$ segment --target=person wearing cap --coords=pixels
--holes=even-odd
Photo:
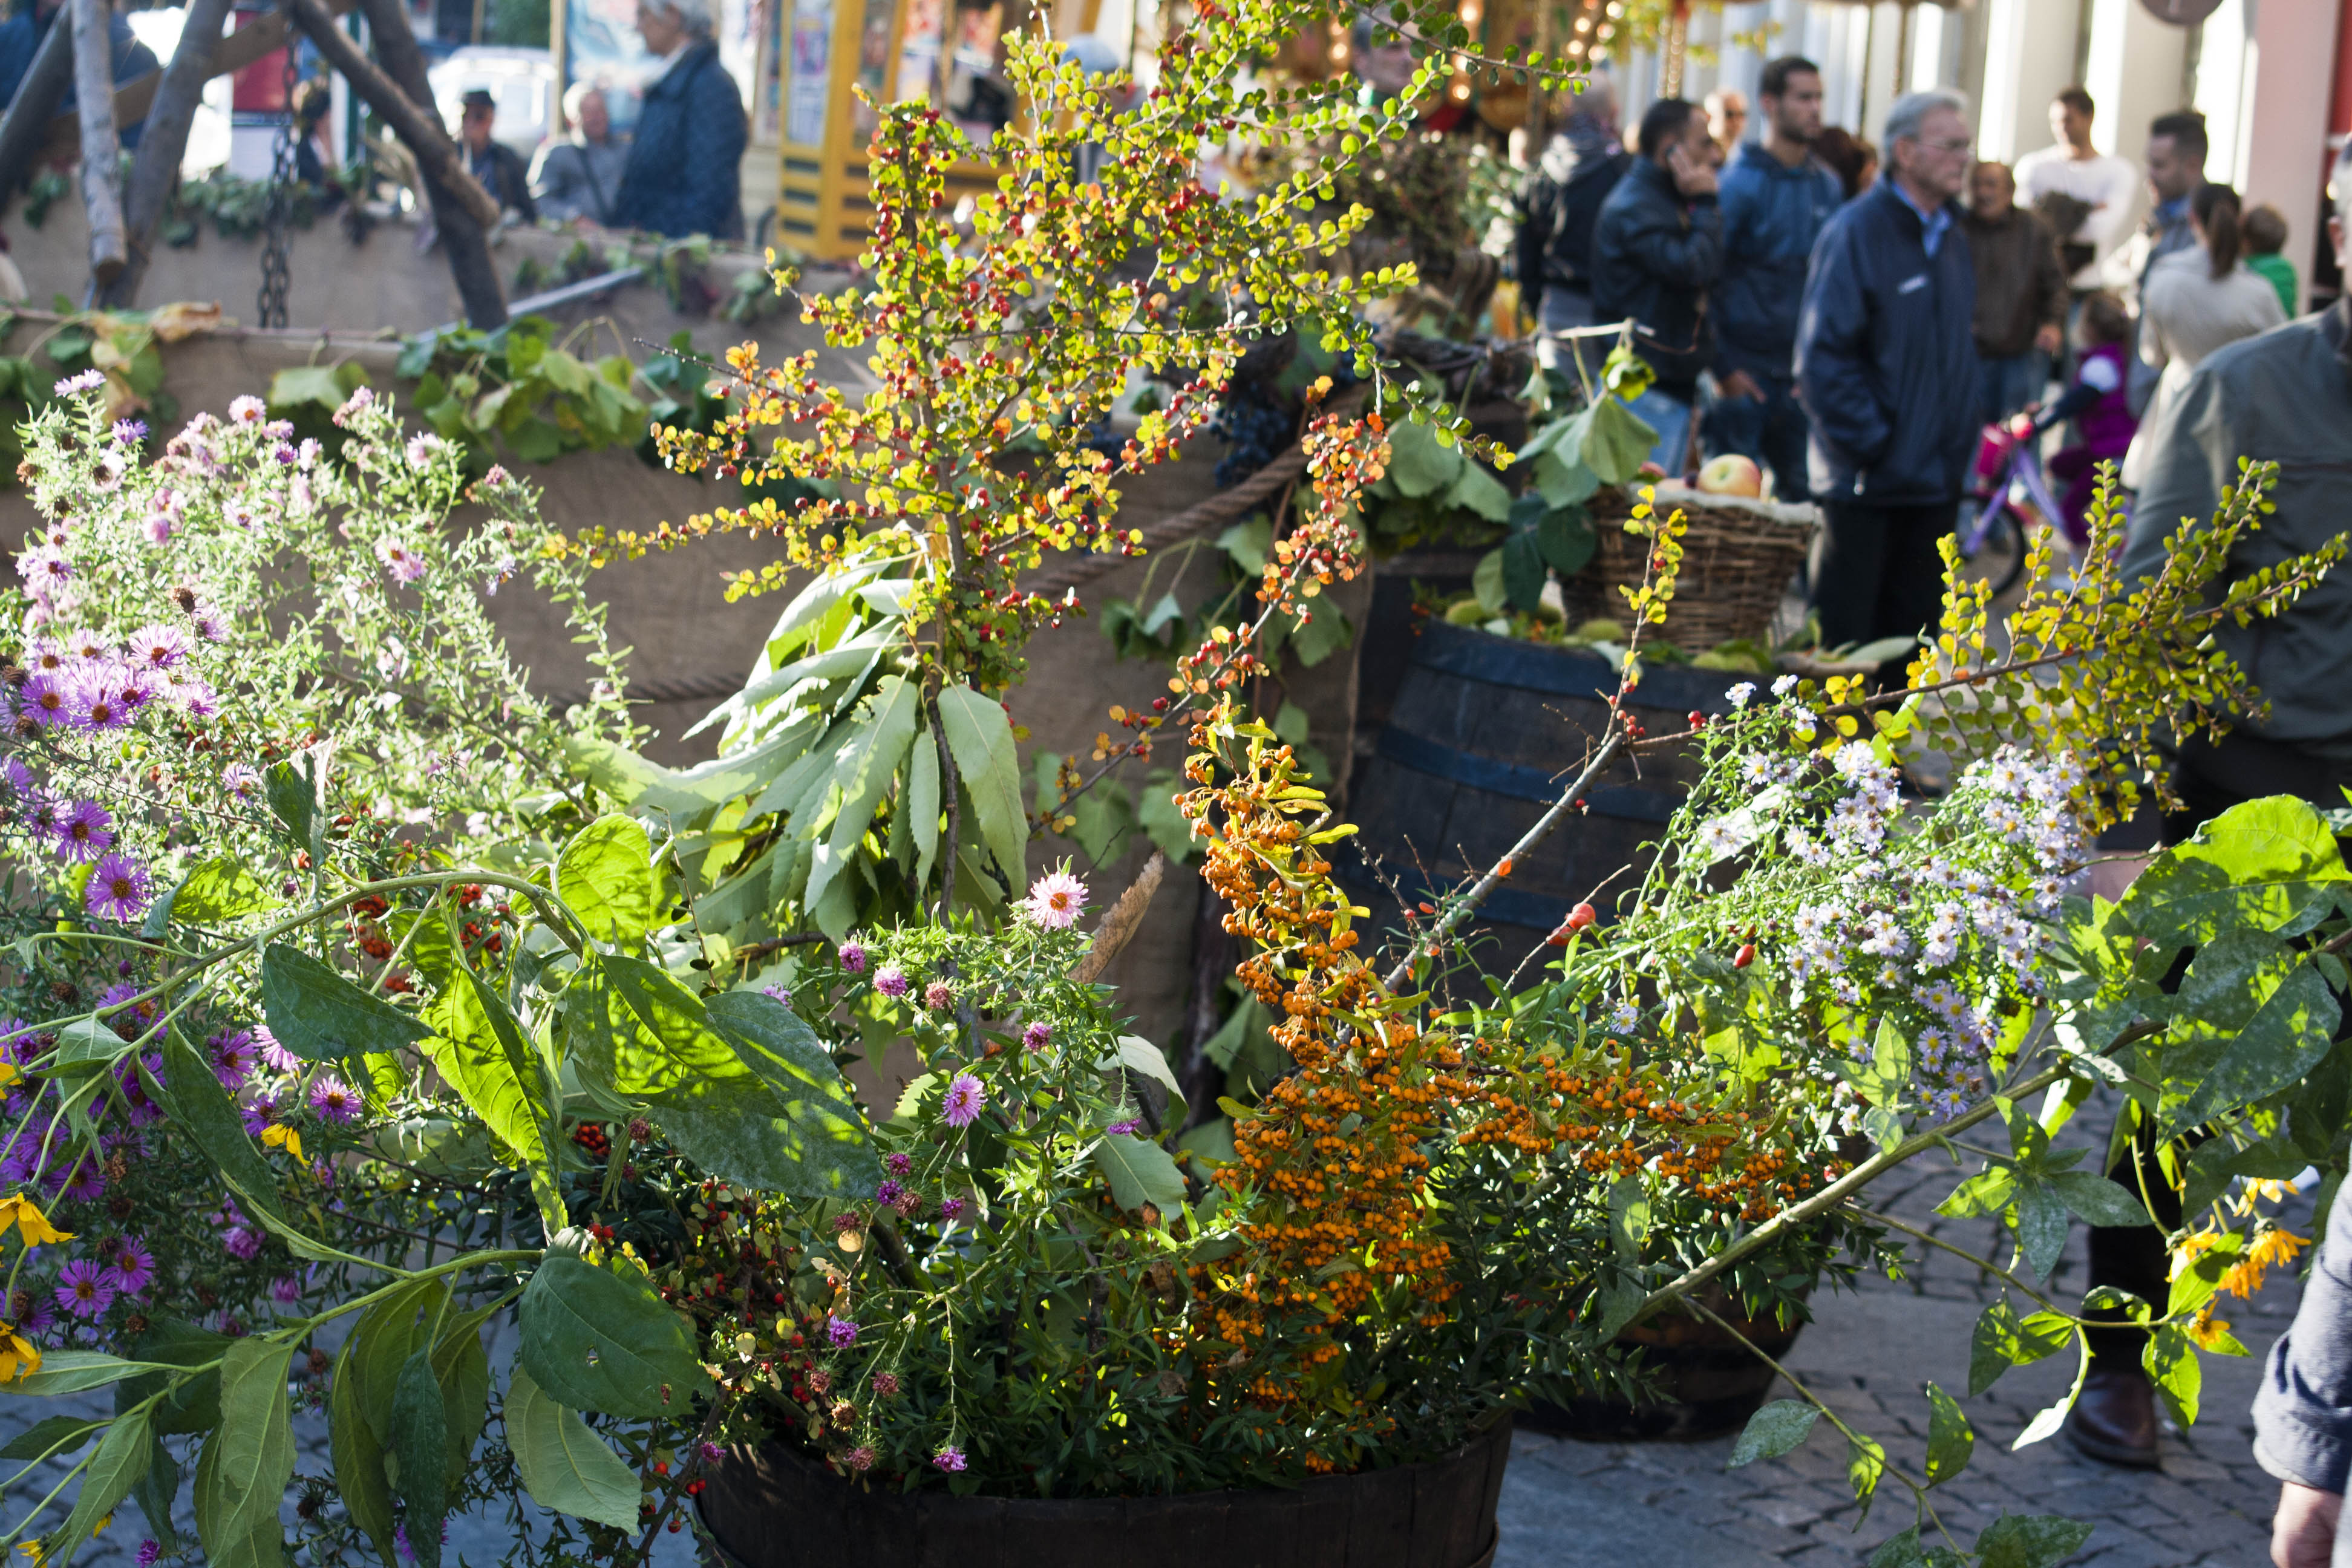
[[[700,234],[721,239],[740,238],[743,232],[740,168],[748,139],[748,124],[739,89],[719,59],[709,0],[639,0],[637,24],[646,49],[663,62],[646,84],[617,200],[618,224],[674,237]]]
[[[523,160],[515,151],[495,141],[492,135],[497,109],[495,99],[486,89],[468,89],[461,98],[460,153],[466,168],[498,203],[502,212],[517,214],[523,222],[534,222],[538,216]]]

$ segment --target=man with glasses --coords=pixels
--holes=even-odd
[[[1831,216],[1813,252],[1800,312],[1795,361],[1799,392],[1811,423],[1812,468],[1825,520],[1811,594],[1825,648],[1924,633],[1938,617],[1942,565],[1937,542],[1955,525],[1962,479],[1975,440],[1974,269],[1953,204],[1965,187],[1971,162],[1966,100],[1955,91],[1927,91],[1896,100],[1885,123],[1888,170],[1872,188]]]

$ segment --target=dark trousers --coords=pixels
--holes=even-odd
[[[1832,499],[1822,503],[1823,531],[1813,581],[1811,606],[1820,617],[1823,647],[1864,643],[1889,637],[1931,634],[1940,621],[1944,571],[1937,542],[1957,524],[1958,500],[1930,505],[1885,505]]]
[[[1800,500],[1809,493],[1809,422],[1790,379],[1750,372],[1765,394],[1760,399],[1719,395],[1706,407],[1701,421],[1702,448],[1708,459],[1731,452],[1746,456],[1773,472],[1775,497],[1783,501]]]
[[[2164,819],[2163,842],[2178,843],[2191,836],[2200,825],[2242,801],[2281,795],[2299,795],[2324,811],[2343,804],[2342,785],[2352,784],[2352,764],[2333,762],[2252,735],[2231,731],[2216,742],[2197,735],[2177,745],[2172,784],[2183,808]],[[2144,1190],[2160,1226],[2093,1227],[2089,1234],[2088,1287],[2110,1286],[2134,1293],[2161,1313],[2168,1293],[2168,1261],[2163,1236],[2182,1223],[2179,1194],[2166,1182],[2156,1160],[2151,1121],[2145,1118],[2107,1175],[2136,1194]],[[2094,1359],[2105,1366],[2138,1366],[2147,1334],[2138,1329],[2096,1329],[2087,1332]],[[2167,991],[2176,990],[2192,955],[2184,953],[2162,984]],[[2210,1135],[2201,1128],[2184,1134],[2180,1142],[2191,1149]]]

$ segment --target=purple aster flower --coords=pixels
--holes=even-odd
[[[1125,1135],[1133,1134],[1144,1125],[1139,1118],[1132,1118],[1115,1122],[1108,1127],[1107,1132],[1111,1135]]]
[[[299,1073],[302,1066],[301,1059],[280,1044],[266,1025],[255,1025],[252,1031],[264,1065],[275,1072],[285,1074]]]
[[[138,1237],[124,1237],[116,1247],[110,1265],[115,1287],[122,1294],[134,1297],[142,1295],[156,1279],[156,1267],[153,1256]]]
[[[123,446],[133,446],[145,439],[148,434],[148,428],[144,422],[134,418],[123,418],[116,421],[111,427],[111,434],[115,441]]]
[[[1050,1043],[1052,1033],[1050,1026],[1043,1021],[1030,1023],[1022,1035],[1022,1044],[1026,1049],[1033,1052],[1044,1049]]]
[[[860,1331],[859,1325],[854,1321],[829,1315],[826,1331],[828,1342],[835,1348],[845,1348],[855,1343]]]
[[[220,710],[217,695],[209,684],[200,679],[190,679],[181,682],[173,689],[173,695],[192,718],[207,719],[216,716]]]
[[[233,763],[223,770],[222,784],[238,800],[252,800],[258,795],[262,784],[262,776],[257,769],[245,763]]]
[[[898,997],[905,995],[908,989],[908,979],[898,965],[886,965],[876,974],[875,984],[877,990],[886,996]]]
[[[57,851],[68,862],[84,863],[96,859],[112,846],[115,837],[111,831],[114,819],[105,808],[93,801],[78,801],[58,818],[56,828]]]
[[[299,1300],[302,1288],[299,1279],[289,1275],[274,1279],[269,1289],[273,1301],[282,1306],[291,1306]]]
[[[905,1193],[905,1187],[896,1179],[886,1179],[877,1187],[875,1196],[877,1203],[886,1205],[894,1205]]]
[[[216,611],[205,606],[191,612],[191,624],[199,637],[205,641],[216,643],[226,641],[228,634],[226,624]]]
[[[222,1233],[221,1243],[225,1251],[239,1260],[251,1260],[260,1249],[262,1237],[257,1230],[243,1225],[236,1225],[228,1227]]]
[[[136,1561],[139,1568],[152,1568],[162,1558],[162,1547],[152,1537],[142,1541],[138,1549]]]
[[[91,1259],[76,1259],[61,1268],[56,1296],[59,1308],[78,1318],[87,1321],[101,1314],[112,1304],[118,1290],[104,1267]]]
[[[101,663],[84,666],[69,678],[67,691],[69,718],[77,726],[98,733],[119,730],[130,722],[131,711],[121,700],[121,683],[118,672]]]
[[[242,1109],[242,1124],[248,1136],[258,1138],[269,1127],[275,1123],[277,1108],[273,1098],[265,1095],[257,1097]]]
[[[400,541],[385,540],[376,543],[375,552],[389,575],[397,583],[404,584],[413,583],[425,574],[425,560],[412,547]]]
[[[11,756],[0,760],[0,784],[4,784],[10,793],[21,798],[29,797],[35,791],[35,780],[30,771],[19,758]]]
[[[257,1053],[250,1030],[236,1030],[214,1034],[207,1040],[213,1069],[222,1087],[233,1091],[241,1089],[251,1076],[257,1060]]]
[[[722,1446],[712,1442],[703,1442],[699,1447],[700,1458],[706,1463],[717,1463],[725,1458],[725,1450]]]
[[[45,728],[68,723],[74,716],[69,678],[61,671],[37,668],[30,671],[17,696],[17,710]]]
[[[151,996],[134,1004],[131,999],[138,996],[144,988],[133,980],[112,984],[100,994],[95,1011],[121,1038],[134,1039],[160,1015],[159,999]]]
[[[59,1196],[68,1201],[81,1203],[94,1202],[104,1194],[105,1179],[102,1169],[94,1157],[85,1156],[74,1163],[69,1173],[59,1186]]]
[[[853,941],[843,943],[839,950],[839,960],[844,968],[853,973],[863,973],[867,966],[868,960],[866,950],[860,944]]]
[[[57,1316],[49,1299],[28,1290],[19,1289],[11,1294],[8,1319],[20,1331],[29,1335],[44,1333],[56,1325]]]
[[[943,1221],[952,1224],[961,1216],[967,1205],[964,1199],[958,1197],[950,1197],[942,1200],[940,1205],[940,1216]]]
[[[46,598],[61,589],[78,574],[72,560],[59,548],[44,546],[22,552],[17,558],[17,571],[35,597]]]
[[[950,1126],[961,1129],[970,1125],[986,1103],[985,1090],[978,1079],[970,1073],[960,1073],[951,1080],[942,1101],[942,1116]]]
[[[148,906],[151,879],[144,868],[119,852],[109,852],[95,864],[86,889],[85,900],[87,910],[94,916],[126,923],[141,919]]]
[[[902,1152],[893,1152],[886,1157],[885,1164],[893,1175],[903,1177],[910,1173],[912,1163],[909,1156]]]
[[[348,1123],[359,1116],[362,1108],[361,1098],[347,1083],[332,1074],[321,1074],[312,1084],[309,1097],[311,1109],[321,1120],[340,1123]]]
[[[105,374],[94,367],[58,381],[52,389],[57,396],[63,397],[97,390],[105,384]]]
[[[20,816],[21,824],[36,843],[47,847],[55,847],[63,814],[63,807],[56,799],[45,796],[36,796],[27,802]]]
[[[941,1447],[933,1458],[932,1462],[937,1468],[946,1473],[961,1473],[967,1468],[967,1457],[959,1447],[951,1443]]]
[[[110,657],[110,649],[96,631],[89,628],[79,628],[67,634],[64,640],[66,649],[71,659],[86,662],[105,659]]]
[[[117,700],[127,716],[133,716],[154,700],[157,695],[156,676],[136,667],[120,666],[116,671],[115,689]]]
[[[187,634],[176,626],[152,623],[134,631],[130,640],[130,658],[139,668],[160,672],[174,670],[188,658],[191,648]]]

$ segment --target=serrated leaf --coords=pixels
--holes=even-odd
[[[1580,459],[1606,484],[1622,485],[1633,481],[1657,441],[1658,434],[1617,397],[1602,397],[1576,417],[1577,427],[1562,442],[1563,449],[1573,441]]]
[[[625,1531],[637,1526],[642,1491],[637,1475],[588,1427],[580,1415],[545,1394],[520,1363],[512,1372],[505,1404],[505,1431],[524,1488],[539,1506]]]
[[[265,948],[260,992],[265,1017],[279,1045],[310,1061],[330,1061],[373,1053],[388,1053],[421,1041],[432,1032],[424,1022],[364,992],[319,960],[286,943],[271,942]]]
[[[552,1163],[546,1139],[554,1114],[536,1054],[510,1010],[488,983],[468,970],[458,969],[425,1016],[435,1036],[429,1048],[436,1068],[496,1135],[520,1156],[544,1168]]]
[[[1022,802],[1017,752],[1008,718],[1002,705],[962,684],[943,686],[936,700],[940,721],[962,784],[973,802],[981,837],[1008,879],[1017,887],[1025,880],[1025,847],[1029,824]]]
[[[563,847],[556,861],[556,892],[583,923],[592,939],[623,945],[639,942],[658,922],[658,888],[651,862],[650,842],[643,826],[627,816],[607,815],[591,823]]]
[[[695,1353],[695,1335],[688,1318],[665,1304],[642,1275],[623,1276],[565,1253],[551,1253],[533,1273],[519,1302],[521,1363],[542,1390],[573,1408],[622,1416],[684,1420],[696,1399],[708,1394],[710,1384]]]
[[[1794,1450],[1808,1438],[1821,1415],[1818,1407],[1802,1400],[1782,1399],[1762,1405],[1748,1421],[1727,1462],[1727,1468],[1738,1468],[1760,1459],[1776,1458]]]
[[[1932,1381],[1925,1386],[1931,1407],[1930,1430],[1925,1465],[1929,1486],[1937,1485],[1962,1472],[1970,1461],[1976,1436],[1958,1404]]]
[[[2054,1568],[2074,1555],[2094,1534],[2094,1525],[2053,1515],[2002,1515],[1980,1533],[1977,1541],[1978,1568]]]
[[[1155,1142],[1132,1134],[1106,1134],[1094,1150],[1094,1161],[1108,1181],[1115,1202],[1130,1212],[1139,1211],[1148,1204],[1167,1210],[1183,1203],[1187,1189],[1182,1176],[1169,1152]]]
[[[2302,934],[2325,917],[2347,874],[2333,834],[2308,802],[2282,795],[2242,803],[2203,825],[2189,841],[2166,849],[2136,879],[2118,908],[2117,919],[2129,931],[2166,947],[2201,946],[2231,931],[2262,931],[2284,938]]]

